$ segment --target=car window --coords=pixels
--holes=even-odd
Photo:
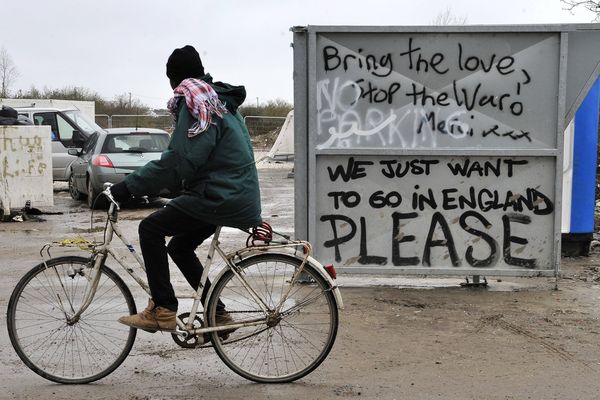
[[[73,137],[73,132],[75,129],[66,119],[59,114],[57,114],[56,117],[58,128],[59,136],[62,141],[71,141]]]
[[[35,125],[49,125],[51,129],[51,140],[56,141],[60,140],[60,136],[58,133],[56,114],[52,112],[39,112],[33,114],[33,121]]]
[[[131,134],[109,134],[103,145],[102,153],[148,152],[161,152],[167,149],[169,138],[167,134],[156,133],[158,134],[138,133]]]
[[[87,154],[88,153],[92,152],[95,147],[98,140],[99,135],[98,133],[94,133],[86,142],[83,147],[82,152]]]
[[[80,110],[66,110],[62,112],[73,121],[74,121],[76,125],[80,127],[83,131],[89,135],[97,131],[102,131],[102,128],[83,114]]]

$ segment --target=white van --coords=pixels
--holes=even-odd
[[[36,125],[49,125],[51,128],[53,176],[53,180],[65,181],[69,179],[68,173],[69,169],[67,168],[76,157],[68,154],[68,148],[81,148],[87,138],[97,131],[103,131],[103,129],[77,109],[65,109],[30,107],[14,107],[18,114],[27,117]]]

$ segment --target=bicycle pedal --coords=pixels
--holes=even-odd
[[[159,329],[154,332],[160,331],[161,332],[175,334],[177,333],[177,329]],[[153,333],[152,331],[151,333]]]

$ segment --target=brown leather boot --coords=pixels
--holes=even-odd
[[[138,314],[120,317],[118,321],[126,325],[153,333],[158,330],[165,331],[174,331],[176,328],[176,312],[160,306],[157,307],[152,299],[149,299],[148,304],[145,310]]]

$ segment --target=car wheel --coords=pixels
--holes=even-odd
[[[88,194],[87,199],[87,203],[90,209],[99,209],[106,208],[106,199],[102,196],[98,196],[99,192],[95,191],[92,184],[91,179],[88,178],[87,184]]]
[[[85,198],[85,195],[78,190],[75,184],[73,174],[72,172],[71,174],[68,181],[68,187],[70,196],[75,200],[81,200]]]

